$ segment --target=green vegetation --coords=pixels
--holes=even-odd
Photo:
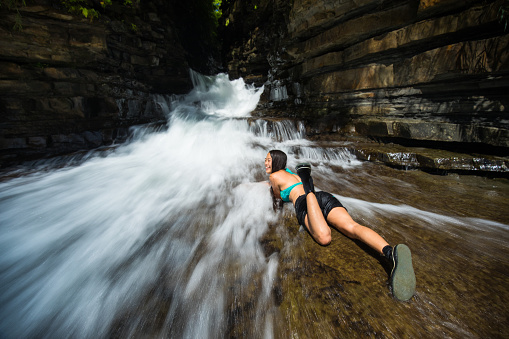
[[[215,17],[216,23],[216,25],[222,15],[221,4],[222,0],[213,0],[213,12]]]
[[[501,6],[499,9],[499,12],[498,12],[500,16],[499,19],[500,23],[504,25],[504,31],[507,29],[508,25],[509,17],[508,19],[509,11],[509,0],[506,0]]]
[[[34,64],[33,67],[38,68],[44,69],[45,68],[49,67],[49,64],[38,62]]]
[[[104,0],[100,1],[100,5],[95,8],[91,0],[55,0],[55,3],[64,6],[67,10],[69,12],[76,15],[80,15],[91,20],[99,17],[101,10],[109,6],[113,5],[114,2],[129,8],[133,8],[139,5],[140,0]],[[25,0],[0,0],[0,8],[5,7],[10,10],[16,11],[15,24],[13,29],[18,30],[22,30],[21,20],[21,16],[19,12],[19,8],[26,6]],[[136,32],[137,28],[134,26],[130,28]]]
[[[55,4],[62,5],[69,12],[76,15],[80,15],[91,20],[99,17],[101,11],[114,4],[118,4],[127,8],[135,8],[139,6],[141,0],[102,0],[99,2],[100,6],[94,6],[94,2],[90,0],[55,0]],[[207,26],[211,19],[216,29],[217,28],[219,20],[222,14],[221,7],[222,0],[201,0],[196,2],[196,5],[188,6],[191,8],[197,8],[198,10],[200,18]],[[16,12],[15,24],[13,28],[16,30],[22,30],[21,20],[21,16],[19,12],[19,8],[26,5],[25,0],[0,0],[0,8],[5,7]],[[131,24],[131,31],[137,31],[138,27],[134,24]]]
[[[16,10],[15,23],[12,29],[22,31],[21,16],[19,12],[19,7],[24,6],[26,6],[25,0],[0,0],[0,8],[2,7],[6,7],[10,10]]]
[[[100,1],[101,8],[93,8],[89,0],[58,0],[71,13],[78,15],[82,15],[86,18],[92,19],[99,17],[100,13],[99,11],[109,6],[113,5],[113,2],[117,3],[121,3],[123,6],[131,8],[139,5],[140,0],[116,0],[118,1],[110,0],[104,0]]]
[[[87,0],[61,0],[61,2],[70,13],[83,15],[85,18],[89,18],[91,21],[99,16],[99,12],[94,9],[89,7]],[[100,3],[104,7],[107,5],[103,2]],[[111,0],[108,0],[110,3],[111,4]]]

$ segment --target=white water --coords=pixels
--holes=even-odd
[[[440,214],[445,200],[416,184],[372,173],[342,147],[323,148],[305,139],[303,124],[287,121],[251,120],[248,115],[256,106],[262,90],[249,87],[240,80],[229,82],[225,74],[207,78],[192,73],[195,89],[181,98],[156,98],[156,104],[168,115],[168,126],[163,132],[144,127],[136,129],[130,143],[108,151],[94,152],[80,157],[48,161],[4,177],[0,183],[0,338],[104,338],[108,337],[215,338],[229,337],[233,326],[239,326],[232,335],[254,338],[270,338],[285,332],[286,321],[297,321],[313,332],[317,317],[310,300],[308,319],[282,319],[273,295],[279,260],[277,253],[266,257],[259,240],[270,224],[281,221],[273,212],[267,184],[257,182],[265,180],[264,159],[269,149],[281,149],[289,154],[288,167],[293,168],[299,161],[311,161],[316,180],[330,186],[354,217],[387,234],[409,241],[416,256],[416,269],[442,272],[447,279],[469,280],[486,259],[496,267],[490,274],[497,275],[501,263],[506,263],[508,225],[481,219]],[[399,311],[408,327],[446,333],[464,334],[471,324],[461,318],[465,312],[456,313],[457,323],[447,317],[450,302],[469,310],[485,307],[482,303],[473,303],[467,298],[443,302],[442,280],[432,281],[428,286],[419,285],[418,299]],[[393,316],[385,311],[395,305],[377,293],[369,303],[384,302],[369,321],[396,334]],[[409,192],[421,198],[431,193],[436,203],[397,204],[397,191]],[[351,302],[345,321],[364,319],[366,309],[355,310],[355,302]],[[471,259],[472,271],[450,270],[463,255]],[[454,260],[440,254],[444,238],[455,245]],[[470,284],[498,295],[499,285],[478,281]],[[473,190],[476,206],[496,192]],[[329,299],[331,308],[341,309],[344,298]],[[419,281],[433,279],[435,274],[419,275]],[[436,266],[437,258],[441,258],[443,267]],[[353,336],[353,332],[331,337]],[[407,311],[416,305],[419,311]],[[291,247],[292,239],[283,245]],[[338,322],[336,316],[329,327]],[[359,336],[367,335],[360,329]]]
[[[127,335],[144,326],[147,305],[164,299],[170,307],[156,335],[193,338],[220,337],[226,334],[226,306],[233,286],[243,286],[261,275],[262,287],[254,309],[257,326],[253,335],[271,337],[272,327],[270,290],[277,265],[276,258],[265,258],[257,240],[275,218],[266,184],[250,184],[263,178],[263,159],[270,148],[279,148],[291,153],[296,144],[306,144],[299,128],[261,121],[249,123],[245,118],[256,106],[262,90],[245,86],[242,80],[230,82],[225,75],[203,77],[193,74],[196,87],[190,94],[172,102],[158,97],[158,104],[168,113],[168,129],[162,132],[145,133],[139,130],[132,142],[118,148],[106,157],[90,156],[78,166],[65,166],[59,169],[44,168],[0,183],[0,305],[0,338],[97,338],[109,336],[115,329],[115,322],[125,316],[129,320],[122,333]],[[346,154],[334,160],[351,167],[353,158]]]

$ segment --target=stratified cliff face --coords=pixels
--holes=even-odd
[[[137,124],[163,120],[163,113],[154,104],[152,95],[187,93],[192,86],[189,74],[190,66],[206,73],[207,62],[193,66],[191,60],[199,60],[200,56],[190,54],[182,43],[183,38],[193,42],[193,36],[183,36],[175,23],[175,16],[180,15],[183,21],[192,14],[174,6],[179,1],[149,0],[140,2],[141,7],[126,11],[125,7],[117,8],[111,6],[106,14],[93,21],[70,15],[65,9],[54,7],[50,0],[34,0],[19,8],[22,21],[22,31],[14,30],[15,12],[0,6],[0,165],[16,160],[62,153],[104,145],[125,139],[128,127]]]
[[[368,0],[297,0],[291,2],[280,0],[259,0],[249,4],[235,0],[224,11],[229,24],[225,28],[225,42],[230,47],[225,54],[230,76],[235,77],[242,76],[247,80],[266,87],[264,101],[260,106],[260,115],[290,115],[309,120],[309,133],[354,133],[378,139],[443,147],[457,145],[490,153],[508,153],[509,147],[508,91],[509,87],[509,31],[505,31],[501,23],[499,9],[505,1],[445,0],[398,1]]]

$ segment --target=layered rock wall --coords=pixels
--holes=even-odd
[[[257,8],[241,8],[240,2],[235,0],[229,11],[229,21],[237,25],[248,23],[245,36],[234,38],[228,55],[230,75],[242,76],[266,87],[265,101],[260,106],[259,115],[291,115],[308,120],[309,134],[323,133],[352,133],[377,139],[411,144],[480,150],[489,153],[509,153],[509,120],[507,115],[509,86],[509,35],[500,22],[500,11],[503,1],[449,0],[393,1],[371,0],[296,0],[288,7],[281,1],[268,2],[260,0]],[[258,24],[242,18],[247,15],[251,18],[258,16],[262,18]],[[276,15],[267,9],[263,15],[252,14],[267,8],[280,10]],[[260,60],[260,51],[267,52],[266,60]]]
[[[125,15],[125,8],[111,8],[109,16],[105,15],[93,21],[71,15],[64,10],[57,8],[48,0],[29,1],[25,7],[20,7],[22,31],[13,29],[16,18],[14,11],[8,11],[5,6],[0,8],[0,163],[5,164],[28,157],[55,154],[105,145],[124,140],[129,126],[164,119],[163,113],[154,106],[153,95],[186,93],[191,87],[186,50],[182,47],[177,29],[173,23],[172,16],[176,14],[169,1],[141,1],[142,8],[134,9],[131,14]],[[124,17],[117,13],[124,10]]]

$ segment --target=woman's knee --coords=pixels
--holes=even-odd
[[[315,237],[316,242],[323,246],[326,246],[330,244],[332,239],[330,232],[328,235],[322,235]]]
[[[329,226],[325,223],[311,223],[307,217],[305,219],[305,225],[313,239],[319,244],[325,246],[330,244],[332,238],[331,235],[331,230]]]
[[[314,238],[317,242],[318,243],[323,246],[326,246],[330,244],[332,239],[331,232],[330,228],[328,226],[326,229],[322,229],[318,234],[315,234]]]

